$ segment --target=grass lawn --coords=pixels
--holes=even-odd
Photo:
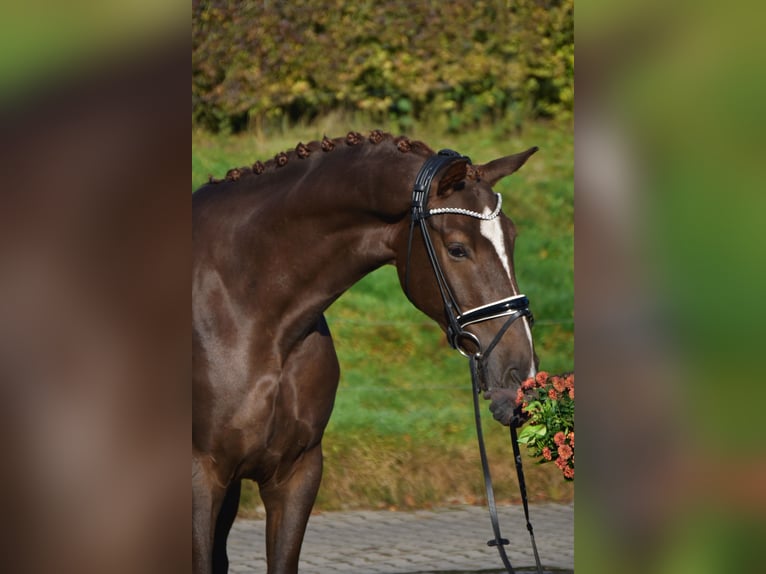
[[[371,273],[345,294],[326,312],[341,363],[342,374],[335,409],[324,440],[325,472],[316,508],[321,509],[356,507],[422,507],[453,502],[482,502],[483,488],[472,417],[470,381],[466,360],[450,348],[438,327],[410,305],[401,291],[393,266]],[[515,134],[495,126],[458,134],[446,134],[415,125],[406,135],[427,142],[433,149],[453,148],[481,163],[537,145],[541,148],[520,171],[495,186],[502,195],[504,212],[515,221],[519,233],[514,258],[519,287],[528,295],[537,321],[533,331],[541,369],[555,373],[573,370],[573,126],[530,124]],[[228,168],[264,160],[303,141],[339,136],[352,129],[366,133],[371,127],[333,122],[286,130],[274,135],[215,136],[194,132],[192,140],[192,189],[198,188],[211,174],[221,178]],[[499,499],[514,499],[518,496],[507,429],[493,422],[484,403],[485,429]],[[570,500],[574,490],[553,466],[527,463],[527,486],[533,500]],[[244,487],[242,514],[252,513],[259,502],[254,488]]]

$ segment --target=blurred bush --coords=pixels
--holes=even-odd
[[[577,372],[579,381],[577,409],[578,435],[576,570],[587,574],[723,574],[765,572],[762,548],[766,535],[766,445],[762,437],[766,388],[763,384],[763,325],[766,321],[763,222],[766,206],[763,185],[765,74],[759,73],[766,48],[756,2],[666,2],[639,0],[617,3],[592,0],[578,2],[577,34],[578,53],[576,259]]]
[[[573,0],[457,1],[449,2],[302,0],[288,2],[212,0],[192,4],[192,119],[196,125],[212,130],[238,130],[288,121],[310,120],[333,111],[363,111],[375,120],[394,118],[404,130],[415,120],[443,120],[453,130],[502,117],[556,117],[572,115],[574,81]]]

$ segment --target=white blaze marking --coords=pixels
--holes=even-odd
[[[499,216],[491,220],[481,220],[480,229],[481,234],[491,242],[495,249],[499,258],[507,273],[509,280],[512,286],[511,274],[509,262],[505,247],[505,243]],[[485,207],[485,214],[491,213],[490,209]],[[513,295],[516,295],[515,290]]]
[[[518,295],[512,280],[509,259],[506,251],[504,236],[500,219],[497,217],[490,220],[481,220],[480,229],[481,234],[492,244],[508,276],[513,295]],[[532,357],[534,348],[532,336],[527,317],[522,317],[522,322],[530,347],[530,353]],[[536,372],[533,359],[532,358],[527,378],[535,377]],[[484,212],[485,216],[491,213],[490,207],[486,207]]]
[[[522,317],[523,324],[530,346],[530,351],[533,357],[534,349],[532,336],[528,318],[526,316]],[[534,358],[531,358],[530,367],[526,378],[534,378],[536,374],[536,371],[534,363]]]

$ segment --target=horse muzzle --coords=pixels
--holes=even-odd
[[[530,416],[522,411],[522,404],[516,404],[517,390],[508,388],[494,388],[484,392],[484,398],[490,400],[489,410],[497,421],[506,426],[520,427]]]

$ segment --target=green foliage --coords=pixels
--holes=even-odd
[[[197,125],[215,130],[232,130],[309,120],[336,110],[362,111],[379,123],[392,118],[406,131],[415,120],[444,122],[453,131],[511,115],[517,118],[568,116],[573,108],[573,0],[548,0],[420,2],[395,1],[295,0],[285,2],[210,0],[192,6],[192,118]]]

